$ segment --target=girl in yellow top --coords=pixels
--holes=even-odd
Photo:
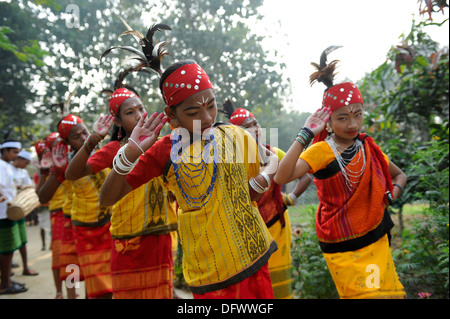
[[[288,194],[282,194],[281,185],[272,182],[270,186],[257,202],[260,213],[273,238],[277,242],[279,249],[270,257],[268,265],[275,299],[290,299],[293,297],[292,292],[292,269],[291,246],[292,241],[291,228],[289,214],[287,207],[293,205],[297,197],[301,195],[307,188],[312,180],[306,175],[300,178],[292,193]],[[242,127],[255,137],[256,141],[261,141],[261,128],[255,116],[249,111],[243,108],[235,109],[234,103],[228,98],[223,105],[223,113],[228,117],[231,124]],[[285,153],[281,150],[275,147],[269,145],[265,145],[268,151],[273,152],[277,157],[279,161],[284,157]]]
[[[93,175],[83,177],[75,181],[71,181],[73,188],[73,196],[71,212],[71,218],[73,226],[73,232],[78,256],[85,282],[86,291],[89,298],[112,298],[112,289],[110,265],[112,240],[109,230],[111,213],[111,208],[100,205],[99,200],[100,188],[110,169],[108,168]],[[74,149],[75,153],[80,151],[89,135],[86,125],[79,117],[69,114],[60,121],[58,128],[61,138]],[[64,180],[64,174],[68,164],[67,149],[65,144],[61,143],[56,146],[60,156],[55,158],[55,164],[61,173],[61,180]]]
[[[164,174],[180,206],[178,225],[181,244],[183,251],[183,270],[184,276],[195,298],[274,298],[267,266],[268,260],[277,247],[266,227],[253,200],[261,196],[254,189],[262,192],[275,172],[277,163],[272,159],[264,175],[259,174],[259,161],[256,142],[247,132],[235,126],[213,126],[217,112],[215,97],[209,78],[200,66],[193,61],[182,61],[172,65],[161,75],[160,88],[166,104],[165,111],[170,118],[177,121],[180,127],[171,134],[157,141],[160,130],[165,123],[164,114],[154,114],[150,117],[143,116],[129,138],[129,143],[120,149],[114,160],[114,168],[103,185],[100,199],[103,204],[110,205],[155,176]]]
[[[275,178],[276,182],[284,183],[307,173],[313,173],[320,203],[318,208],[316,220],[316,231],[322,251],[341,298],[405,298],[405,293],[396,273],[389,246],[389,232],[393,224],[387,209],[388,201],[399,196],[406,182],[406,176],[393,162],[389,161],[370,137],[360,133],[363,122],[363,101],[360,91],[354,84],[349,82],[333,85],[334,69],[337,61],[333,61],[330,65],[326,65],[326,55],[337,47],[329,47],[321,56],[321,65],[314,64],[319,70],[311,76],[311,82],[320,81],[327,85],[323,100],[323,107],[310,117],[283,159]],[[306,148],[314,137],[314,143],[310,148]],[[327,124],[330,135],[324,129]]]
[[[158,176],[128,194],[113,206],[112,211],[110,231],[114,241],[111,254],[112,286],[114,299],[171,299],[173,295],[173,272],[172,241],[170,233],[177,228],[176,211],[176,204],[170,196],[162,176]],[[83,149],[74,156],[66,171],[66,178],[73,180],[96,173],[105,168],[110,167],[117,152],[126,142],[145,111],[143,104],[139,97],[135,92],[123,87],[118,87],[111,95],[109,103],[110,116],[100,116],[93,126],[93,130]],[[92,148],[98,144],[108,133],[113,121],[115,126],[111,141],[91,155]]]
[[[76,253],[75,243],[73,242],[72,226],[70,218],[70,207],[67,213],[67,202],[71,203],[72,194],[67,189],[67,182],[63,181],[59,172],[53,162],[52,154],[56,150],[52,147],[58,142],[55,142],[60,136],[58,132],[52,132],[45,140],[46,146],[42,150],[42,154],[40,174],[37,191],[41,203],[49,202],[49,208],[51,215],[51,225],[52,241],[51,245],[52,255],[52,269],[55,286],[57,291],[55,299],[64,299],[62,289],[62,282],[67,278],[66,265],[73,264],[79,265],[78,257]],[[76,299],[76,291],[74,287],[70,288],[66,286],[67,294],[68,299]],[[72,240],[66,240],[70,237]]]

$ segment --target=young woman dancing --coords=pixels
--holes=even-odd
[[[171,299],[173,295],[173,265],[171,232],[177,229],[176,204],[170,196],[162,176],[157,176],[128,194],[112,207],[112,211],[110,232],[114,241],[111,253],[112,286],[114,299]],[[66,171],[66,178],[70,180],[76,180],[85,176],[94,174],[106,168],[112,167],[114,158],[120,148],[127,143],[133,130],[138,123],[145,111],[142,101],[136,93],[124,87],[120,75],[109,101],[110,116],[100,116],[94,124],[92,132],[86,141],[82,150],[73,157]],[[94,153],[93,149],[108,133],[113,121],[115,126],[112,135],[111,141]]]
[[[259,174],[258,147],[253,137],[237,126],[223,126],[213,127],[217,112],[217,108],[213,87],[208,76],[195,61],[181,61],[170,66],[160,77],[160,89],[166,105],[164,109],[168,117],[179,124],[172,134],[157,140],[160,131],[167,119],[161,114],[156,113],[149,117],[144,115],[134,129],[127,144],[120,149],[114,160],[114,167],[103,185],[100,198],[102,205],[112,205],[128,193],[157,176],[164,176],[173,192],[180,207],[178,223],[180,240],[183,251],[183,274],[195,298],[274,298],[267,263],[271,255],[277,248],[260,215],[255,200],[261,196],[255,189],[262,192],[276,171],[277,159],[270,158],[266,173]]]
[[[333,80],[337,60],[327,65],[327,54],[337,47],[330,47],[323,52],[320,65],[314,63],[318,70],[310,76],[311,84],[317,81],[322,82],[327,86],[323,97],[322,108],[308,119],[280,164],[279,170],[274,178],[277,183],[286,183],[307,173],[314,174],[318,196],[320,201],[316,219],[316,230],[321,248],[338,292],[341,298],[405,298],[405,293],[403,287],[398,278],[389,247],[390,230],[393,226],[387,207],[390,200],[400,196],[406,181],[406,175],[381,151],[372,138],[361,132],[364,116],[364,107],[363,98],[358,88],[352,83],[347,82],[334,85]],[[314,138],[312,146],[307,147]]]

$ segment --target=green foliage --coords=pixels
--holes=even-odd
[[[12,97],[26,87],[35,87],[26,98],[19,101],[11,100],[0,113],[0,126],[20,126],[27,127],[45,122],[48,132],[54,131],[61,114],[58,103],[66,99],[71,91],[76,91],[76,95],[72,102],[70,111],[81,116],[88,126],[102,113],[108,112],[106,96],[100,93],[104,89],[111,89],[116,76],[123,67],[124,54],[114,52],[100,62],[100,56],[105,49],[118,45],[127,45],[139,48],[137,41],[131,36],[117,37],[126,29],[119,18],[123,17],[131,27],[144,33],[153,23],[165,23],[172,27],[173,32],[158,32],[154,40],[170,40],[169,50],[172,54],[163,61],[163,67],[181,59],[192,58],[202,65],[213,81],[219,107],[224,99],[230,96],[239,107],[247,107],[258,116],[263,127],[275,127],[272,123],[273,118],[280,117],[281,97],[287,96],[289,84],[281,75],[285,65],[269,57],[261,45],[262,37],[251,33],[252,22],[260,19],[258,9],[262,4],[263,0],[239,1],[235,0],[183,1],[166,0],[157,2],[130,0],[109,0],[103,1],[81,0],[75,2],[71,0],[19,0],[9,4],[1,4],[1,15],[15,17],[14,21],[7,20],[0,46],[12,49],[16,41],[12,39],[12,34],[27,33],[30,40],[39,39],[38,46],[33,41],[19,54],[39,55],[38,47],[50,52],[42,68],[35,67],[24,76],[20,77],[8,92]],[[137,89],[148,112],[162,111],[163,107],[158,88],[158,77],[139,74],[133,74],[125,81]],[[2,83],[6,83],[11,76],[12,69],[5,68],[0,73]],[[72,26],[75,13],[79,13],[78,18],[79,26]],[[76,5],[80,12],[71,12],[69,6]],[[295,136],[295,132],[288,132],[283,140]],[[22,115],[9,121],[13,112]],[[14,107],[18,104],[22,105],[19,113]],[[31,73],[37,85],[31,83]],[[26,103],[29,109],[25,113]],[[9,113],[2,113],[5,108]]]
[[[435,139],[417,152],[413,158],[412,171],[416,172],[418,184],[415,188],[415,198],[428,202],[428,207],[421,213],[425,216],[414,221],[412,228],[404,231],[402,247],[403,252],[399,254],[399,264],[409,265],[413,264],[416,267],[409,269],[404,267],[399,269],[399,275],[411,297],[417,296],[420,291],[431,292],[434,298],[448,298],[449,274],[448,270],[449,230],[449,185],[448,181],[449,175],[449,157],[448,143],[443,142]]]
[[[411,227],[406,227],[402,234],[401,250],[394,252],[398,274],[410,298],[417,298],[419,292],[430,292],[433,298],[448,298],[448,243],[449,203],[448,174],[449,156],[448,152],[449,130],[449,60],[448,49],[442,49],[425,33],[425,28],[432,23],[424,22],[416,24],[414,20],[410,33],[402,36],[402,43],[389,51],[387,61],[363,79],[360,86],[368,110],[366,120],[368,133],[375,138],[383,150],[406,174],[408,178],[404,193],[393,205],[401,215],[403,205],[407,203],[422,202],[428,205],[420,214],[424,216],[414,220]]]
[[[339,297],[332,278],[320,248],[314,226],[314,221],[316,209],[316,205],[309,205],[303,213],[308,216],[309,221],[301,225],[299,236],[294,236],[291,250],[293,263],[293,282],[294,298],[309,299],[335,299]]]

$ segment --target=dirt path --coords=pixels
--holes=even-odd
[[[26,284],[28,291],[22,293],[9,295],[0,295],[0,299],[55,299],[56,291],[53,281],[51,266],[52,254],[49,248],[50,244],[50,236],[47,235],[46,245],[47,244],[46,250],[41,250],[42,246],[42,242],[40,236],[40,225],[36,226],[27,226],[27,233],[28,241],[27,246],[28,266],[40,274],[36,276],[24,276],[22,273],[23,269],[22,267],[23,263],[19,251],[16,251],[13,256],[13,261],[19,265],[19,268],[13,268],[12,270],[14,274],[12,280]],[[80,288],[76,288],[79,298],[85,298],[85,293],[84,282],[80,282]],[[184,299],[188,299],[192,298],[191,294],[187,292],[179,290],[176,290],[176,294]],[[63,288],[63,294],[66,296],[65,288]]]

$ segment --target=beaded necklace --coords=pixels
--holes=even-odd
[[[350,191],[354,191],[356,189],[365,170],[366,164],[366,160],[365,151],[362,142],[358,139],[356,139],[353,145],[345,149],[345,148],[337,144],[332,136],[328,136],[325,140],[332,150],[334,154],[343,176],[344,176],[345,182],[347,186]],[[356,168],[362,159],[363,163],[360,169]],[[358,156],[354,163],[351,162]],[[344,155],[350,155],[353,154],[353,156],[341,156]]]
[[[212,128],[204,140],[205,140],[203,147],[197,156],[193,156],[192,154],[184,154],[182,148],[174,147],[177,143],[181,143],[181,135],[175,132],[172,140],[171,157],[177,183],[183,197],[189,206],[196,209],[200,208],[210,200],[216,182],[218,169],[218,157],[216,143]],[[209,186],[204,194],[200,194],[197,197],[189,195],[193,189],[197,189],[200,185],[204,184],[208,171],[207,169],[210,162],[211,152],[213,153],[213,170]],[[188,181],[192,182],[196,177],[200,177],[200,182],[193,184],[189,184]],[[205,163],[205,158],[209,162]],[[200,140],[200,148],[202,142]]]

